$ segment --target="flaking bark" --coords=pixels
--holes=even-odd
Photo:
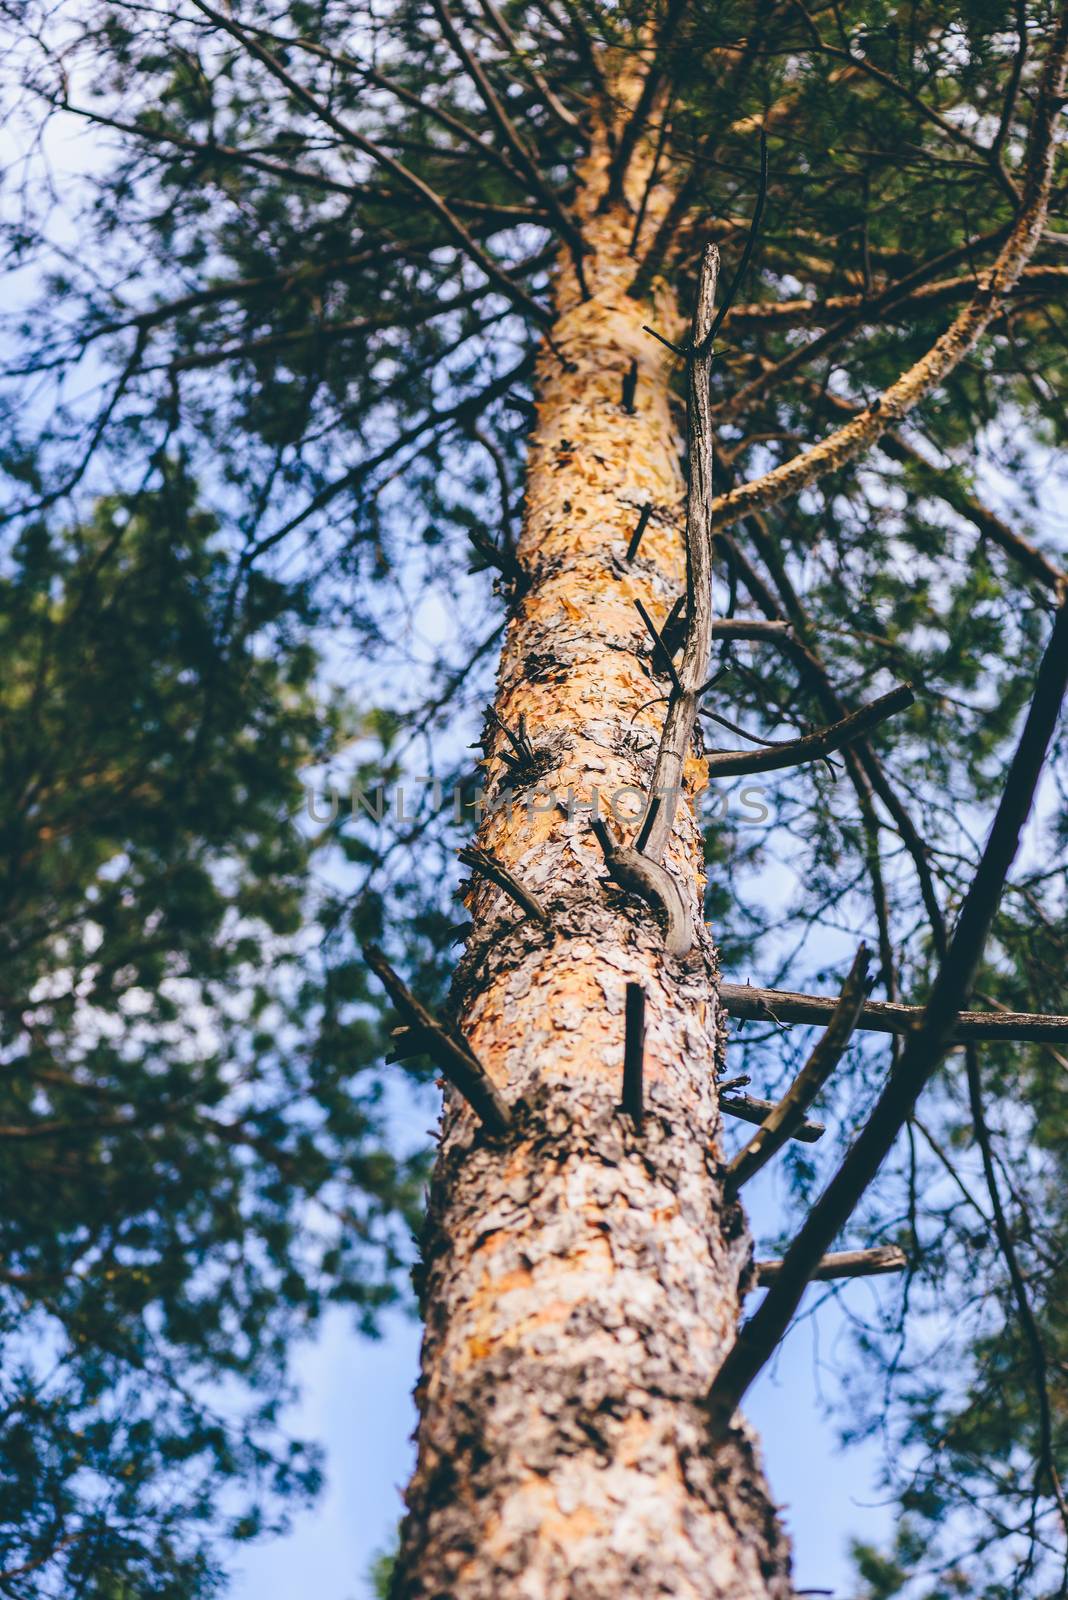
[[[453,1002],[463,1035],[509,1101],[514,1125],[504,1140],[487,1138],[466,1106],[448,1092],[424,1246],[422,1284],[426,1324],[419,1399],[418,1455],[393,1591],[398,1600],[616,1600],[635,1594],[735,1600],[790,1596],[789,1555],[749,1435],[740,1423],[711,1451],[702,1399],[734,1336],[751,1250],[739,1209],[723,1202],[717,1088],[725,1037],[715,950],[701,916],[701,837],[692,802],[702,766],[690,756],[662,861],[683,894],[697,939],[684,958],[670,955],[657,913],[611,880],[583,804],[632,812],[616,836],[633,837],[650,787],[665,711],[637,598],[660,627],[686,584],[683,480],[669,394],[671,359],[641,331],[642,311],[627,295],[633,213],[623,202],[602,206],[610,146],[600,137],[585,171],[579,206],[590,299],[580,297],[569,251],[561,259],[551,340],[540,352],[520,559],[530,581],[506,634],[486,776],[490,796],[510,785],[517,802],[486,815],[478,842],[546,908],[548,925],[521,916],[497,884],[477,878],[469,896],[475,929],[457,975]],[[645,989],[642,1127],[620,1111],[627,983]],[[522,717],[539,760],[526,785],[503,756]],[[649,175],[648,155],[639,149],[628,166],[628,197],[636,207]],[[657,325],[678,338],[684,322],[663,290],[655,307]],[[670,198],[655,187],[647,201],[647,226],[654,231]],[[653,508],[632,561],[627,550],[644,505]]]

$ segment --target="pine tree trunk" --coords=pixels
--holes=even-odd
[[[618,839],[635,832],[611,817],[638,810],[648,789],[665,707],[635,597],[662,623],[685,583],[683,479],[669,353],[640,329],[651,310],[630,299],[632,208],[601,208],[609,146],[603,138],[588,161],[581,205],[590,300],[582,300],[567,257],[558,270],[555,323],[540,353],[520,558],[532,581],[506,634],[495,711],[513,731],[524,721],[538,760],[534,772],[514,772],[499,753],[511,749],[501,730],[489,733],[488,800],[511,784],[515,801],[485,815],[478,840],[538,897],[552,917],[548,930],[479,876],[472,892],[475,931],[456,978],[457,1017],[470,1044],[516,1111],[510,1134],[492,1140],[457,1096],[448,1095],[424,1249],[426,1326],[419,1399],[418,1455],[393,1591],[398,1600],[588,1600],[669,1594],[710,1600],[792,1595],[788,1551],[750,1441],[741,1427],[713,1449],[700,1401],[734,1335],[750,1247],[741,1213],[720,1194],[716,1082],[725,1046],[715,950],[700,915],[703,852],[693,807],[701,763],[691,759],[666,859],[693,909],[699,940],[684,960],[670,958],[654,911],[611,885],[588,818],[594,791]],[[626,982],[646,989],[645,1114],[642,1131],[620,1110]],[[661,287],[652,315],[669,338],[682,336],[680,309]],[[625,551],[645,502],[655,507],[633,563]],[[632,165],[630,199],[639,202],[650,169],[647,151]],[[654,187],[645,228],[650,237],[671,196]],[[637,371],[631,410],[623,402],[625,378]]]

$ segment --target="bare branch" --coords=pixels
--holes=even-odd
[[[779,1024],[814,1025],[831,1021],[838,1003],[834,996],[820,996],[723,982],[720,987],[720,999],[728,1015],[739,1019],[769,1021]],[[1068,1040],[1068,1015],[962,1011],[948,1034],[948,1044],[982,1040],[1048,1043]],[[895,1035],[908,1035],[915,1031],[923,1016],[924,1007],[868,1000],[863,1002],[856,1026],[863,1030]]]
[[[743,641],[785,643],[792,637],[791,624],[783,621],[737,618],[713,619],[709,626],[712,639],[728,642]]]
[[[757,1097],[720,1093],[719,1105],[722,1112],[759,1127],[763,1125],[769,1115],[775,1110],[776,1102]],[[801,1142],[813,1143],[822,1138],[826,1130],[823,1124],[803,1119],[791,1132],[790,1137]]]
[[[914,695],[910,685],[902,684],[836,723],[801,738],[756,751],[712,752],[706,757],[709,774],[716,776],[741,775],[799,765],[824,756],[855,740],[880,723],[913,703]]]
[[[863,943],[858,950],[827,1029],[783,1096],[753,1139],[734,1157],[728,1169],[726,1182],[727,1192],[733,1195],[770,1160],[789,1139],[839,1062],[855,1030],[865,997],[869,954]]]
[[[883,1246],[870,1249],[832,1253],[823,1257],[811,1274],[812,1281],[823,1281],[879,1275],[901,1271],[908,1264],[904,1252],[896,1246]],[[779,1259],[755,1263],[758,1286],[765,1287],[775,1282],[783,1270],[784,1262]]]
[[[687,496],[686,547],[687,560],[686,639],[678,673],[672,666],[672,680],[676,691],[668,706],[650,788],[662,800],[643,850],[652,861],[661,860],[672,831],[685,760],[693,735],[700,691],[706,679],[712,636],[712,543],[708,512],[713,491],[710,374],[713,352],[711,334],[714,324],[714,306],[720,260],[717,247],[711,243],[704,250],[690,334],[688,373],[689,480]]]
[[[362,947],[365,959],[383,984],[394,1006],[413,1034],[414,1053],[427,1053],[439,1067],[443,1075],[461,1094],[491,1132],[502,1133],[511,1126],[512,1113],[493,1081],[464,1040],[436,1019],[413,995],[378,948],[369,944]]]

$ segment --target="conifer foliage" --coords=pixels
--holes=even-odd
[[[737,1408],[815,1279],[831,1280],[856,1337],[842,1394],[847,1430],[887,1439],[887,1483],[904,1517],[895,1550],[857,1552],[870,1596],[1056,1593],[1068,1534],[1065,1368],[1066,775],[1060,710],[1068,674],[1068,555],[1057,515],[1066,345],[1063,132],[1068,12],[1043,0],[956,4],[557,0],[324,3],[7,3],[9,180],[2,591],[6,894],[3,979],[5,1251],[3,1591],[18,1596],[210,1593],[226,1533],[249,1537],[288,1493],[314,1488],[315,1463],[273,1438],[288,1344],[332,1296],[373,1311],[394,1291],[417,1162],[391,1154],[378,1111],[385,1051],[449,1083],[416,1280],[427,1321],[417,1469],[394,1584],[396,1596],[536,1593],[792,1594],[785,1541]],[[338,785],[424,784],[413,812],[332,808],[294,829],[302,769],[328,762]],[[774,1160],[781,1262],[752,1267],[742,1185]],[[595,826],[560,800],[603,779],[657,798],[644,816]],[[254,1396],[238,1427],[223,1423],[232,1379]],[[739,1150],[719,1109],[763,1128]],[[473,925],[456,930],[457,846]],[[875,1294],[838,1279],[893,1268]]]

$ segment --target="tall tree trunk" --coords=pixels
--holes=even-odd
[[[495,712],[512,731],[524,723],[537,757],[533,771],[517,772],[501,756],[512,749],[500,728],[489,734],[488,797],[511,785],[516,799],[484,817],[479,841],[542,901],[552,927],[524,918],[502,890],[478,877],[471,896],[476,928],[456,979],[457,1016],[468,1041],[516,1111],[508,1137],[488,1139],[465,1104],[449,1093],[424,1245],[426,1330],[419,1390],[419,1450],[393,1593],[401,1600],[556,1600],[662,1594],[735,1600],[792,1594],[787,1546],[744,1427],[712,1448],[701,1400],[734,1335],[750,1247],[741,1212],[721,1198],[716,1081],[725,1046],[715,949],[701,919],[702,849],[693,803],[702,768],[692,759],[666,858],[693,910],[699,939],[684,960],[669,957],[655,913],[611,885],[588,816],[595,790],[610,827],[648,791],[665,706],[635,598],[661,623],[685,586],[684,489],[668,352],[640,329],[649,312],[631,299],[633,209],[601,206],[610,143],[602,136],[587,163],[581,208],[590,299],[582,299],[568,258],[558,268],[555,323],[540,353],[520,558],[532,581],[506,634]],[[645,1116],[641,1131],[620,1109],[627,981],[646,989]],[[669,338],[682,335],[680,308],[661,286],[653,314]],[[649,177],[649,151],[637,153],[627,185],[636,208]],[[654,508],[635,560],[626,562],[627,545],[646,501]],[[654,186],[645,219],[650,237],[671,196]]]

